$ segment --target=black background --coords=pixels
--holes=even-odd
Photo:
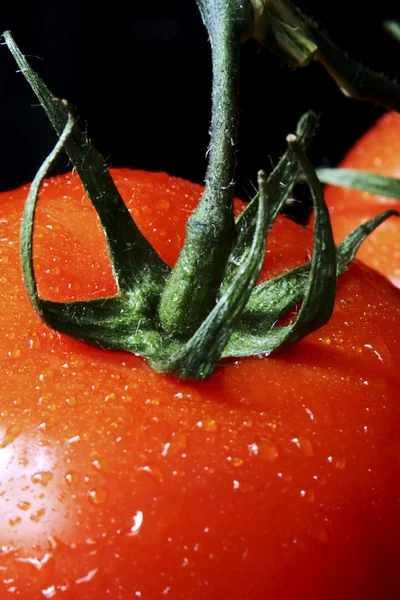
[[[204,179],[210,110],[211,65],[207,37],[194,0],[157,0],[129,3],[118,0],[105,4],[75,0],[7,3],[0,10],[0,30],[10,29],[23,52],[30,56],[31,63],[56,95],[67,98],[75,104],[92,140],[109,164],[156,171],[161,170],[198,182]],[[243,46],[242,63],[239,162],[236,193],[245,199],[251,196],[257,169],[270,167],[284,150],[286,135],[294,129],[298,117],[310,107],[321,115],[319,132],[311,150],[311,158],[316,165],[335,165],[355,139],[377,119],[383,110],[368,103],[345,99],[319,64],[293,71],[278,58],[253,41]],[[0,117],[1,133],[0,156],[0,190],[11,189],[30,180],[55,142],[55,136],[40,107],[33,107],[35,99],[4,45],[0,46]],[[333,40],[353,57],[394,79],[399,72],[400,46],[383,32],[381,25],[386,18],[400,18],[399,0],[350,0],[346,2],[322,2],[318,0],[298,0],[298,5],[305,13],[323,23]],[[68,170],[66,157],[59,166],[59,170]]]

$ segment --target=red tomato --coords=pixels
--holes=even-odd
[[[141,358],[121,352],[108,352],[88,346],[46,328],[31,308],[21,281],[18,243],[21,214],[28,187],[1,195],[0,285],[1,386],[0,499],[1,516],[0,597],[27,600],[57,599],[92,600],[172,599],[191,600],[387,599],[400,597],[398,570],[400,523],[400,376],[400,293],[378,274],[356,263],[341,278],[334,315],[327,326],[295,345],[268,356],[224,362],[206,383],[180,382],[152,371]],[[38,207],[34,243],[35,262],[41,296],[57,300],[86,299],[114,294],[115,288],[100,227],[75,175],[69,174],[45,182]],[[162,174],[117,170],[112,174],[137,223],[164,259],[172,265],[182,244],[186,219],[198,201],[202,187]],[[301,264],[309,256],[312,240],[308,231],[281,217],[271,234],[262,278]]]
[[[340,166],[393,177],[400,178],[400,113],[391,112],[384,115],[354,146],[345,157]],[[363,222],[388,209],[394,209],[399,210],[400,204],[398,200],[343,187],[327,186],[325,190],[325,197],[331,213],[332,224],[336,242],[340,241],[351,231]],[[400,288],[400,220],[392,217],[372,233],[361,247],[357,256],[365,263],[388,277],[396,286]]]

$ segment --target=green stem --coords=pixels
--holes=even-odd
[[[261,43],[268,43],[273,49],[278,50],[292,66],[306,66],[312,61],[317,61],[321,63],[336,82],[344,94],[353,98],[368,100],[393,110],[400,111],[400,86],[382,75],[374,72],[366,67],[350,58],[333,43],[319,25],[303,14],[288,0],[249,0],[253,6],[255,18],[254,28],[251,35]],[[391,22],[388,27],[393,36],[400,28]]]
[[[204,194],[196,210],[188,221],[185,244],[164,291],[160,307],[160,319],[166,330],[185,337],[194,333],[215,305],[227,260],[235,238],[235,228],[233,214],[233,198],[237,131],[240,39],[247,24],[251,22],[252,15],[250,5],[236,0],[198,0],[198,4],[209,33],[212,50],[213,78],[211,136]]]

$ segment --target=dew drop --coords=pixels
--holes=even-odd
[[[252,443],[248,445],[249,454],[252,455],[258,455],[259,449],[258,445],[256,443]]]
[[[49,587],[42,590],[42,594],[46,599],[50,599],[55,597],[57,593],[56,587],[53,585],[49,586]]]
[[[313,451],[313,447],[311,441],[307,438],[303,437],[299,437],[298,440],[300,449],[306,457],[312,457],[314,453]]]
[[[302,499],[304,499],[305,502],[312,503],[315,501],[315,494],[314,490],[310,489],[308,490],[301,490],[300,495]]]
[[[75,396],[69,396],[71,397],[67,397],[65,401],[70,406],[75,406],[77,401],[76,400]]]
[[[146,465],[144,466],[139,468],[139,471],[141,471],[149,474],[152,478],[153,479],[159,483],[162,483],[164,480],[164,475],[160,469],[156,466],[152,466]]]
[[[30,509],[31,505],[29,502],[25,501],[20,501],[19,503],[18,501],[17,507],[21,510],[26,511]]]
[[[210,418],[206,417],[207,418],[203,419],[203,429],[208,432],[215,432],[218,430],[218,426],[215,420],[214,420]]]
[[[93,490],[89,492],[89,498],[92,503],[96,505],[101,505],[105,504],[107,500],[108,494],[107,490],[103,488],[99,488]]]
[[[4,448],[14,441],[21,431],[21,427],[17,425],[13,425],[8,428],[7,429],[6,433],[2,440],[0,444],[0,448]]]
[[[304,455],[304,456],[309,457],[313,456],[313,447],[311,441],[307,438],[300,436],[301,437],[292,438],[292,443],[294,443],[300,451],[301,450]]]
[[[23,522],[22,521],[21,517],[17,516],[9,519],[9,524],[14,527],[19,525]]]
[[[30,519],[32,521],[36,523],[40,521],[41,519],[45,514],[46,510],[43,508],[41,509],[40,509],[31,514]]]
[[[258,449],[258,455],[262,460],[273,463],[278,459],[279,455],[279,450],[276,444],[268,440],[263,439],[257,443]]]
[[[171,437],[168,448],[168,454],[173,455],[178,453],[186,448],[187,444],[187,435],[181,432],[174,432]]]
[[[341,470],[345,469],[346,465],[346,457],[341,455],[336,457],[333,462],[335,468]]]
[[[232,463],[234,467],[240,467],[242,466],[244,462],[242,458],[238,457],[234,457],[232,460]]]
[[[145,402],[145,404],[154,406],[158,406],[160,403],[160,401],[158,399],[154,398],[152,399],[147,399]]]
[[[51,416],[53,417],[50,417],[45,421],[41,423],[37,428],[43,431],[46,431],[53,428],[58,422],[58,420],[55,416]]]
[[[75,471],[68,471],[70,472],[66,473],[65,478],[66,481],[69,486],[73,486],[77,485],[80,479],[80,474]]]
[[[133,517],[133,524],[127,536],[132,537],[132,536],[136,536],[139,532],[142,526],[143,522],[143,516],[144,516],[142,511],[138,510]]]
[[[31,478],[32,483],[38,483],[45,487],[46,487],[49,482],[53,479],[53,475],[51,472],[47,471],[40,471],[42,472],[37,472],[32,475]]]

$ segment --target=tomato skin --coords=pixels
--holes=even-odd
[[[396,178],[400,178],[400,113],[391,112],[383,115],[369,131],[360,138],[347,154],[341,163],[340,167],[360,170]],[[360,224],[385,210],[392,209],[399,210],[400,204],[397,200],[352,189],[328,185],[325,189],[325,197],[330,210],[331,218],[335,239],[337,243]],[[400,220],[393,217],[385,222],[370,235],[358,252],[357,257],[365,263],[389,278],[395,286],[400,287]]]
[[[378,274],[356,262],[340,280],[334,316],[326,326],[294,346],[277,351],[271,357],[224,361],[208,382],[180,382],[152,371],[141,358],[121,352],[108,352],[93,348],[48,329],[34,314],[22,285],[18,254],[19,226],[27,187],[0,196],[0,280],[1,286],[0,352],[2,369],[0,506],[1,510],[0,596],[34,600],[52,597],[73,600],[157,598],[230,600],[351,599],[374,600],[400,596],[398,570],[400,443],[399,363],[400,357],[400,293]],[[100,227],[75,175],[69,174],[46,181],[38,206],[34,242],[35,263],[41,296],[60,301],[108,296],[116,292]],[[135,220],[163,258],[172,266],[183,241],[185,223],[203,188],[165,175],[121,170],[111,171]],[[307,261],[312,243],[310,232],[281,217],[270,235],[262,279]]]

